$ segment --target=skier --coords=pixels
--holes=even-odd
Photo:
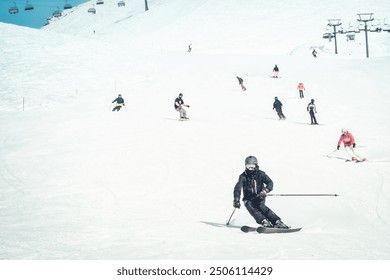
[[[183,98],[182,100],[183,95],[181,92],[178,97],[175,99],[174,106],[175,110],[179,112],[180,114],[180,120],[184,120],[188,119],[186,110],[182,107],[187,107],[189,108],[190,106],[184,103]]]
[[[277,97],[275,97],[275,100],[273,104],[273,111],[275,108],[279,118],[279,120],[286,119],[282,111],[282,107],[283,105],[281,101],[277,99],[279,98]]]
[[[286,228],[290,228],[282,222],[280,217],[277,215],[269,208],[265,204],[267,193],[273,190],[273,182],[264,171],[259,169],[257,158],[253,156],[248,156],[245,160],[245,170],[239,177],[238,181],[235,186],[233,194],[234,196],[233,206],[236,208],[240,208],[241,204],[240,203],[241,190],[243,190],[243,202],[248,211],[253,217],[257,223],[265,227]]]
[[[273,69],[273,76],[271,77],[275,78],[278,78],[279,76],[279,69],[277,65],[275,63],[275,67]]]
[[[362,156],[357,155],[354,149],[356,146],[355,140],[353,136],[347,129],[343,128],[341,131],[342,134],[341,135],[337,145],[337,150],[339,150],[341,142],[342,143],[343,143],[346,151],[351,158],[352,161],[363,161],[367,159],[360,157]]]
[[[303,93],[305,89],[304,85],[302,84],[304,83],[299,83],[297,87],[298,90],[300,95],[300,98],[304,98],[304,94]]]
[[[114,103],[116,102],[116,106],[114,107],[112,111],[119,111],[123,105],[124,106],[125,106],[125,102],[124,99],[123,99],[121,94],[120,93],[116,99],[111,102]]]
[[[315,116],[315,113],[317,113],[315,104],[314,103],[315,100],[313,99],[310,100],[312,101],[308,104],[307,109],[308,113],[309,112],[311,119],[311,124],[318,124]]]
[[[237,76],[236,78],[238,79],[239,83],[239,84],[244,92],[245,90],[246,92],[246,88],[243,83],[243,79]]]
[[[315,49],[313,49],[312,54],[314,58],[317,58],[317,53]]]
[[[188,52],[191,52],[192,50],[192,44],[193,43],[189,44],[188,49],[187,53]]]

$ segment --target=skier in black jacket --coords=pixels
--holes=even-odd
[[[180,93],[178,97],[176,98],[174,102],[174,106],[175,110],[179,112],[180,114],[180,120],[188,120],[187,113],[185,109],[182,107],[191,107],[187,104],[185,104],[183,98],[182,100],[183,94],[184,93]]]
[[[277,65],[275,63],[275,67],[273,69],[273,76],[271,77],[275,78],[278,78],[279,76],[279,69]]]
[[[279,99],[278,101],[278,97],[275,97],[275,100],[273,104],[273,110],[276,109],[276,111],[280,120],[285,119],[286,119],[282,111],[282,107],[283,105]]]
[[[265,227],[286,228],[290,228],[282,222],[280,217],[277,215],[269,208],[265,204],[267,193],[273,190],[273,182],[264,171],[260,170],[258,164],[256,157],[250,156],[245,159],[245,171],[239,176],[239,180],[235,186],[233,194],[234,196],[233,206],[236,208],[240,208],[240,202],[241,190],[243,190],[243,201],[245,206],[251,215],[253,216],[257,223]]]
[[[237,76],[236,78],[238,79],[239,84],[244,92],[245,90],[246,92],[246,88],[243,83],[243,79],[242,78]]]
[[[116,106],[114,107],[112,111],[119,111],[123,105],[124,107],[125,105],[124,99],[123,99],[121,94],[120,93],[116,99],[111,102],[114,103],[116,102]]]
[[[310,102],[307,106],[307,111],[309,112],[311,120],[311,124],[318,124],[315,116],[315,113],[317,113],[316,106],[314,103],[316,101],[313,99],[312,98]]]

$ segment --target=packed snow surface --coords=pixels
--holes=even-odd
[[[96,14],[88,13],[95,0],[76,7],[40,30],[0,24],[0,238],[0,259],[62,259],[209,260],[248,259],[293,260],[390,259],[390,113],[390,81],[388,77],[390,62],[390,32],[368,32],[370,58],[366,58],[364,32],[357,33],[354,40],[347,41],[345,34],[337,34],[338,54],[334,54],[334,42],[323,38],[329,19],[340,18],[343,26],[357,25],[357,13],[374,12],[375,23],[385,26],[390,4],[388,0],[270,1],[248,0],[149,0],[149,11],[144,11],[144,1],[126,0],[126,7],[117,7],[117,1],[105,0],[105,5],[95,5]],[[233,188],[244,168],[244,159],[250,155],[257,156],[260,167],[274,180],[274,194],[336,194],[340,196],[267,197],[267,204],[291,227],[304,227],[299,233],[262,235],[241,233],[239,226],[256,224],[244,207],[235,211],[229,227],[225,226],[233,210]],[[363,163],[345,162],[347,155],[343,147],[336,151],[340,130],[345,127],[355,136],[358,153],[369,160]],[[180,122],[172,103],[181,91],[191,121]],[[305,106],[314,98],[320,125],[312,126]],[[272,106],[275,95],[282,101],[286,120],[280,122]],[[121,93],[127,105],[118,112],[112,112],[112,101]],[[305,98],[300,99],[296,88],[300,81],[306,86]],[[281,79],[270,79],[275,64],[279,66]],[[242,92],[235,76],[241,76],[248,91]],[[312,56],[313,47],[319,52],[317,59]],[[186,52],[191,43],[193,52]]]

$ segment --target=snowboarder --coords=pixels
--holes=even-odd
[[[237,76],[236,78],[238,79],[239,83],[239,84],[244,92],[245,90],[246,92],[246,88],[243,83],[243,79]]]
[[[236,208],[240,208],[241,204],[240,203],[241,189],[243,192],[243,202],[248,211],[259,225],[266,227],[285,228],[290,228],[282,222],[280,217],[277,215],[269,208],[265,204],[267,193],[273,190],[273,182],[265,172],[259,169],[257,158],[253,156],[248,156],[245,160],[245,170],[239,177],[238,181],[235,185],[233,195],[234,195],[233,206]]]
[[[313,49],[312,54],[314,58],[317,58],[317,53],[315,49]]]
[[[300,95],[300,98],[304,98],[304,92],[305,88],[303,84],[304,83],[299,83],[297,87],[298,90]]]
[[[182,107],[187,107],[189,108],[190,106],[184,103],[183,98],[182,100],[183,95],[181,92],[178,97],[175,99],[174,106],[175,110],[179,112],[180,114],[180,120],[184,120],[188,119],[186,110]]]
[[[353,136],[347,129],[343,128],[341,131],[342,134],[341,135],[337,145],[337,149],[338,151],[342,142],[346,151],[351,158],[352,161],[363,161],[367,159],[360,157],[362,156],[357,155],[354,149],[356,146],[355,140]]]
[[[275,78],[278,78],[279,76],[279,69],[277,65],[275,63],[275,67],[273,69],[273,76],[271,77]]]
[[[309,112],[311,120],[311,124],[318,124],[315,116],[315,113],[317,113],[316,107],[314,103],[314,101],[316,100],[312,99],[311,100],[307,107],[307,111]]]
[[[188,51],[190,53],[192,50],[192,44],[189,44],[188,49],[187,53]]]
[[[111,102],[114,103],[116,102],[116,106],[114,107],[112,111],[119,111],[123,105],[124,106],[125,106],[125,102],[124,99],[123,99],[121,94],[120,93],[116,99]]]
[[[286,119],[282,111],[282,107],[283,105],[281,101],[277,99],[279,98],[277,97],[275,97],[275,100],[273,104],[273,111],[275,108],[279,118],[279,120]]]

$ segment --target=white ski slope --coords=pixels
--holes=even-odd
[[[0,259],[5,260],[173,260],[390,260],[390,162],[389,99],[390,33],[369,33],[370,59],[365,58],[364,33],[356,34],[356,40],[347,42],[345,35],[338,34],[339,55],[334,55],[334,43],[321,38],[329,18],[341,18],[344,26],[356,22],[356,13],[373,12],[376,19],[389,18],[390,2],[385,0],[367,1],[338,1],[172,0],[149,0],[149,11],[144,13],[144,1],[126,0],[126,6],[118,9],[117,1],[105,0],[94,15],[86,13],[95,1],[82,4],[39,31],[0,23]],[[234,214],[230,228],[223,227],[232,212],[233,188],[244,167],[244,158],[249,155],[257,156],[261,167],[274,181],[274,193],[338,193],[340,197],[269,197],[267,203],[288,225],[304,227],[300,233],[277,235],[243,234],[237,227],[255,222],[243,207]],[[358,153],[368,158],[367,162],[356,164],[324,156],[347,157],[343,149],[334,153],[342,127],[347,127],[356,137]],[[180,123],[172,102],[182,91],[191,121]],[[312,97],[316,100],[319,126],[310,126],[306,106]],[[276,95],[283,103],[287,121],[279,121],[271,106]],[[112,102],[120,92],[126,100],[126,107],[117,113],[110,112]],[[299,99],[296,87],[300,81],[306,86],[305,99]],[[279,66],[281,79],[269,78],[275,64]],[[241,92],[236,76],[243,77],[247,92]],[[317,48],[318,58],[314,59],[311,54],[312,47]],[[187,47],[191,42],[194,51],[187,53]]]

